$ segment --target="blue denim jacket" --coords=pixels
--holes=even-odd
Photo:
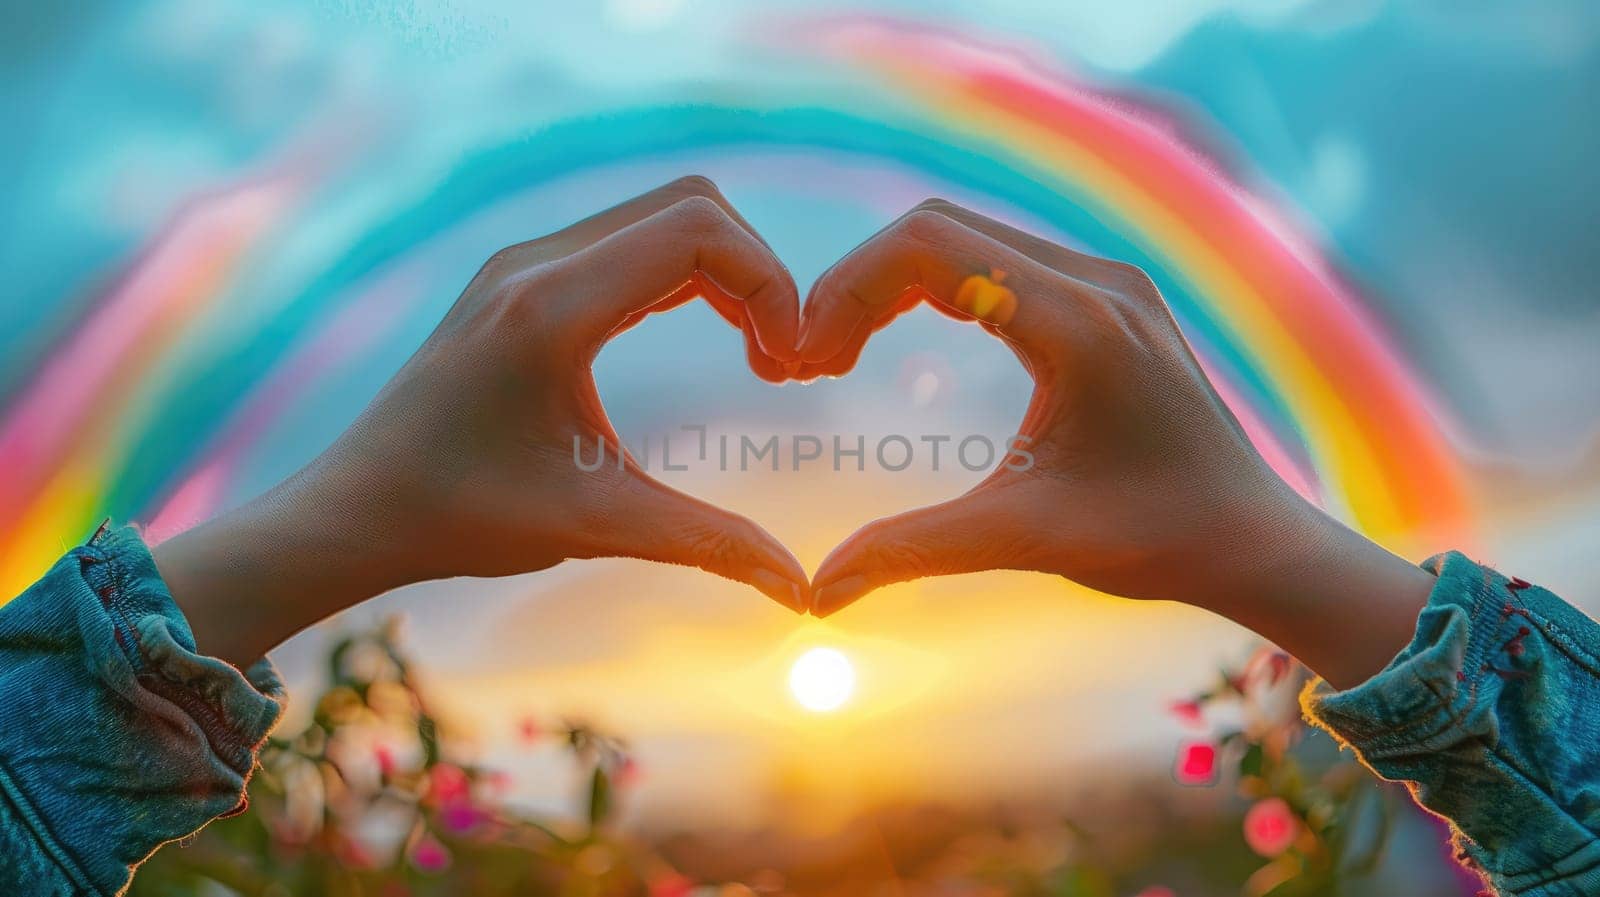
[[[191,834],[212,819],[243,808],[244,789],[263,740],[282,713],[283,685],[264,661],[245,674],[220,661],[197,654],[192,634],[159,576],[149,552],[132,529],[101,529],[87,544],[68,553],[37,584],[0,608],[0,893],[12,897],[116,894],[125,890],[134,868],[162,844]]]
[[[1383,778],[1404,782],[1422,805],[1451,821],[1463,859],[1480,869],[1501,894],[1519,897],[1592,897],[1600,894],[1600,625],[1546,590],[1479,565],[1455,552],[1427,561],[1425,566],[1439,577],[1411,642],[1390,665],[1366,683],[1340,694],[1320,682],[1309,686],[1302,702],[1309,720],[1333,733]]]
[[[0,895],[116,894],[126,888],[135,867],[155,849],[239,808],[258,748],[282,711],[283,687],[265,661],[245,673],[196,653],[193,638],[140,539],[130,529],[105,530],[67,555],[38,583],[0,610]],[[1406,782],[1423,804],[1452,822],[1465,857],[1480,867],[1502,894],[1518,897],[1589,897],[1600,888],[1600,626],[1550,593],[1450,554],[1427,562],[1439,579],[1412,642],[1380,675],[1342,694],[1315,682],[1303,698],[1308,719],[1334,733],[1382,777]]]

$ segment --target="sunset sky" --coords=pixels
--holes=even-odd
[[[1600,128],[1592,112],[1600,24],[1590,3],[1550,4],[1551,13],[1425,12],[1382,3],[1129,2],[1089,19],[1061,3],[772,5],[758,14],[725,0],[619,0],[534,12],[526,4],[469,2],[450,15],[372,19],[343,5],[166,0],[110,12],[85,34],[40,5],[3,39],[17,74],[0,99],[18,133],[0,148],[0,195],[13,222],[0,254],[9,281],[0,310],[0,579],[15,592],[105,516],[148,522],[159,536],[250,498],[296,470],[336,436],[426,336],[485,258],[686,173],[711,175],[790,267],[802,290],[834,260],[925,196],[943,196],[1046,237],[1148,267],[1191,337],[1280,462],[1343,515],[1416,558],[1460,544],[1600,611],[1600,352],[1592,238]],[[424,583],[378,599],[292,641],[273,654],[298,694],[313,688],[326,642],[344,628],[400,612],[431,689],[534,806],[571,806],[563,760],[516,742],[518,720],[580,714],[632,739],[642,767],[636,819],[817,825],[884,797],[969,798],[1085,785],[1109,769],[1164,770],[1184,731],[1164,708],[1249,651],[1253,636],[1197,609],[1110,599],[1044,575],[996,572],[886,588],[825,622],[798,618],[748,588],[694,571],[621,560],[577,563],[509,580]],[[605,406],[628,443],[675,433],[674,461],[694,453],[690,424],[728,435],[854,437],[1012,435],[1031,386],[1010,352],[980,332],[920,309],[875,338],[849,379],[773,388],[748,373],[737,333],[697,304],[648,321],[606,348],[596,370]],[[810,569],[862,522],[956,495],[979,480],[948,457],[938,473],[921,456],[906,472],[800,469],[657,471],[670,484],[758,520]],[[792,661],[818,645],[844,652],[858,674],[854,695],[829,715],[800,708],[786,685]],[[1041,128],[980,90],[1007,77],[1038,88]],[[1328,357],[1335,342],[1363,349],[1346,376]],[[1485,108],[1508,124],[1482,129]]]

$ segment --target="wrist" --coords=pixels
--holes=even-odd
[[[1434,583],[1434,575],[1350,529],[1297,497],[1252,545],[1243,547],[1238,554],[1255,558],[1225,595],[1211,602],[1207,607],[1253,630],[1284,648],[1337,688],[1351,688],[1381,671],[1412,639],[1418,615],[1427,602]]]

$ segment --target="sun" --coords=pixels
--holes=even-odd
[[[796,700],[806,709],[816,712],[830,712],[839,708],[851,697],[855,683],[855,671],[848,658],[835,648],[816,647],[807,651],[795,660],[789,675],[789,687]]]

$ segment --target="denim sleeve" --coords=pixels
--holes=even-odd
[[[221,661],[196,654],[193,637],[141,540],[131,529],[102,529],[86,544],[69,552],[36,585],[0,608],[0,893],[18,897],[119,894],[126,888],[134,868],[163,843],[189,835],[220,815],[243,809],[244,789],[260,746],[282,711],[284,688],[265,660],[243,673]]]
[[[1320,681],[1309,686],[1302,702],[1309,720],[1331,732],[1383,778],[1406,783],[1421,804],[1451,822],[1462,859],[1480,870],[1501,894],[1519,897],[1582,897],[1600,892],[1600,625],[1546,590],[1478,565],[1457,552],[1429,559],[1426,566],[1439,577],[1412,641],[1388,667],[1364,684],[1340,693]]]

